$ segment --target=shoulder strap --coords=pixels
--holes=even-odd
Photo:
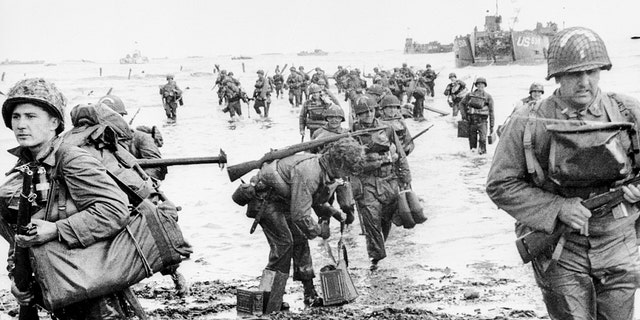
[[[534,137],[535,127],[537,123],[537,112],[540,108],[541,102],[537,102],[534,106],[530,106],[528,120],[525,126],[523,137],[523,143],[526,163],[528,172],[532,177],[535,184],[539,186],[543,185],[545,179],[545,175],[539,163],[534,154]]]
[[[610,117],[612,117],[611,113],[615,113],[617,110],[619,118],[621,115],[626,121],[634,124],[633,128],[628,130],[629,137],[631,141],[631,149],[633,156],[634,166],[637,170],[640,166],[640,143],[637,130],[638,123],[636,118],[631,111],[615,93],[607,93],[607,96],[616,103],[618,107],[617,109],[611,108],[609,103],[605,103],[605,107]]]

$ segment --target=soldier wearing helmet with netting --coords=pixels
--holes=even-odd
[[[66,99],[53,83],[40,78],[32,78],[19,81],[10,89],[2,106],[2,115],[5,125],[13,131],[19,146],[9,151],[18,158],[17,164],[11,171],[9,181],[20,181],[17,191],[9,182],[0,186],[0,195],[14,194],[18,197],[0,198],[0,234],[8,241],[10,246],[8,263],[9,277],[12,281],[11,292],[22,306],[35,304],[44,305],[36,291],[44,286],[42,277],[61,277],[63,283],[68,275],[49,270],[17,270],[18,265],[24,267],[24,263],[16,264],[16,246],[31,249],[57,242],[64,248],[84,248],[113,237],[126,228],[130,216],[128,198],[109,175],[101,162],[88,152],[76,146],[65,144],[60,135],[65,127],[65,115]],[[126,318],[121,300],[123,292],[103,287],[105,294],[74,301],[69,300],[87,296],[86,288],[78,288],[78,292],[72,298],[66,295],[53,297],[60,300],[55,310],[48,310],[58,319],[122,319]],[[16,286],[20,282],[15,276],[19,271],[24,272],[36,283],[28,282],[26,287]],[[31,218],[29,225],[17,229],[17,214],[27,213]],[[34,255],[33,264],[46,268],[47,263]],[[34,192],[32,196],[15,202],[10,199],[20,199],[26,192]],[[69,252],[56,251],[49,246],[52,255],[63,255]],[[40,277],[31,277],[31,271],[39,272]],[[22,186],[25,181],[33,181],[33,185]],[[73,254],[84,254],[80,249]],[[69,270],[76,273],[82,270]],[[70,269],[78,266],[68,265]]]
[[[174,75],[166,75],[167,83],[160,87],[160,94],[162,97],[163,104],[167,118],[168,122],[175,122],[177,118],[177,110],[178,104],[182,105],[182,90],[178,86],[174,79]]]
[[[303,138],[305,135],[305,129],[309,129],[310,133],[312,137],[316,130],[325,125],[326,121],[324,115],[325,110],[333,103],[328,97],[322,95],[322,88],[316,84],[312,84],[309,88],[310,97],[304,104],[300,112],[299,119],[299,124],[300,134]]]
[[[476,89],[464,97],[460,103],[460,109],[462,118],[468,121],[469,125],[468,136],[469,146],[472,151],[477,149],[478,154],[486,154],[487,133],[493,134],[495,120],[494,111],[494,101],[491,95],[485,89],[487,86],[487,80],[482,77],[478,77],[474,84]],[[489,126],[489,132],[487,132],[487,123]]]
[[[528,250],[518,250],[532,260],[534,275],[551,319],[634,319],[634,299],[640,275],[636,228],[640,190],[632,185],[621,187],[620,202],[613,202],[602,210],[592,211],[583,205],[583,200],[607,191],[635,176],[638,171],[637,144],[632,142],[637,138],[634,128],[640,126],[640,101],[626,95],[603,92],[598,85],[603,70],[610,70],[612,65],[602,38],[592,30],[582,27],[571,27],[558,32],[550,41],[547,58],[547,79],[554,78],[559,87],[548,97],[533,105],[517,110],[506,126],[496,150],[487,183],[487,193],[494,203],[516,219],[516,234],[521,236],[531,231],[538,231],[550,234],[555,230],[563,230],[557,244],[545,246],[540,254],[535,256]]]
[[[447,86],[444,92],[444,95],[447,96],[447,101],[449,105],[452,109],[452,115],[454,118],[457,117],[460,108],[459,104],[468,92],[466,85],[463,81],[458,79],[456,73],[450,73],[449,76],[450,82]]]
[[[362,172],[351,179],[353,193],[358,213],[361,217],[367,244],[367,251],[371,264],[370,269],[375,271],[378,267],[378,262],[386,257],[385,241],[388,237],[391,227],[392,218],[397,212],[397,202],[399,191],[409,188],[411,181],[411,174],[403,146],[393,129],[384,122],[375,118],[375,102],[365,96],[358,99],[354,108],[357,120],[352,127],[352,131],[373,128],[380,128],[380,130],[355,137],[365,148],[365,161]]]

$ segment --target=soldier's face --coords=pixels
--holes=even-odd
[[[339,128],[341,124],[342,120],[342,118],[341,117],[333,116],[328,116],[326,118],[328,125],[329,128],[334,129]]]
[[[386,106],[383,110],[384,115],[388,117],[392,117],[396,116],[399,112],[400,107],[398,106],[388,106],[387,108]]]
[[[542,96],[543,93],[540,91],[532,91],[530,94],[533,99],[536,100],[540,100]]]
[[[600,75],[600,69],[593,69],[591,70],[568,73],[562,75],[556,78],[556,82],[560,84],[560,93],[562,97],[568,99],[576,105],[576,106],[581,107],[585,106],[593,100],[598,90]]]
[[[366,124],[372,123],[374,118],[374,114],[373,110],[370,110],[366,112],[358,113],[357,116],[358,120],[364,123],[368,123]]]
[[[59,124],[59,120],[49,114],[46,110],[39,106],[29,103],[22,103],[15,107],[12,114],[11,126],[17,141],[21,147],[28,148],[35,155],[40,151],[44,144],[56,136],[55,131]]]

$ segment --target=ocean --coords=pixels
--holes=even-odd
[[[475,77],[486,77],[488,84],[486,89],[495,99],[496,127],[510,114],[516,101],[526,96],[531,82],[543,82],[546,98],[557,86],[554,81],[545,81],[546,65],[524,66],[516,65],[455,68],[454,53],[406,55],[399,51],[376,52],[332,52],[325,56],[298,56],[294,54],[276,54],[256,55],[249,60],[231,60],[230,56],[171,59],[151,59],[147,65],[121,65],[116,61],[103,62],[69,61],[51,62],[47,65],[0,65],[4,80],[0,84],[0,91],[6,93],[15,82],[26,77],[43,77],[55,83],[69,100],[67,111],[79,103],[95,102],[112,87],[112,93],[122,98],[128,110],[127,120],[140,109],[133,125],[160,125],[165,143],[161,150],[164,158],[215,156],[223,149],[230,165],[257,159],[270,150],[299,142],[298,113],[292,110],[286,98],[277,99],[272,95],[271,122],[259,121],[255,111],[242,104],[244,119],[231,127],[228,116],[217,103],[216,91],[211,90],[217,75],[213,73],[215,64],[234,73],[248,93],[252,93],[257,70],[262,69],[272,76],[276,65],[303,66],[308,71],[318,66],[331,76],[339,65],[371,72],[374,67],[389,69],[400,66],[404,62],[421,70],[429,62],[438,73],[432,107],[450,111],[443,93],[448,82],[447,75],[453,71],[470,87]],[[460,302],[454,305],[429,304],[426,308],[442,308],[472,315],[476,309],[514,308],[534,310],[539,316],[546,313],[529,265],[522,265],[514,244],[513,219],[490,201],[485,192],[486,179],[496,145],[488,145],[488,155],[480,156],[469,151],[467,139],[456,138],[455,120],[450,116],[441,116],[425,110],[428,122],[407,121],[410,131],[415,134],[432,123],[434,127],[415,141],[416,148],[409,158],[413,179],[412,187],[423,202],[428,221],[409,230],[393,227],[387,243],[388,257],[380,263],[380,268],[397,270],[398,274],[418,284],[437,271],[446,270],[461,279],[482,281],[491,278],[507,279],[503,297],[480,304]],[[266,264],[269,248],[259,227],[254,234],[248,234],[252,222],[230,198],[240,181],[230,182],[226,170],[213,165],[171,167],[162,188],[169,198],[182,207],[180,225],[185,235],[194,247],[194,254],[180,268],[189,281],[214,280],[256,280]],[[640,99],[640,41],[629,40],[608,45],[613,67],[612,71],[600,73],[602,90],[628,94]],[[184,91],[184,106],[178,107],[178,122],[167,126],[158,89],[165,81],[165,74],[173,74],[177,83]],[[353,272],[365,275],[369,266],[365,242],[356,221],[345,235]],[[316,272],[329,261],[320,240],[312,240],[311,247]],[[0,130],[0,148],[8,149],[16,145],[11,130]],[[3,151],[0,155],[0,167],[9,170],[15,159]],[[4,270],[0,275],[0,289],[10,289]],[[367,276],[360,276],[355,286],[370,286]],[[337,243],[338,227],[333,223],[331,246]],[[0,244],[0,256],[6,255],[7,246],[4,242]],[[144,281],[170,281],[157,275]],[[294,309],[302,307],[300,302],[292,304]],[[247,181],[254,172],[243,177]],[[331,89],[337,94],[332,80]]]

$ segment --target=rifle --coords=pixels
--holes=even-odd
[[[133,122],[138,114],[141,110],[141,108],[138,108],[136,112],[130,120],[128,124],[131,125],[132,125]]]
[[[153,168],[163,166],[184,165],[207,164],[219,164],[222,169],[227,162],[226,153],[222,150],[220,150],[220,154],[218,156],[196,157],[179,158],[167,159],[137,159],[137,163],[143,168]]]
[[[107,92],[106,96],[107,95],[110,95],[113,89],[112,86]]]
[[[404,143],[403,147],[405,147],[405,148],[410,145],[413,141],[425,133],[434,126],[434,124],[430,124],[427,128],[418,133],[418,134],[414,136],[409,140]]]
[[[557,222],[559,224],[551,234],[541,231],[532,231],[520,237],[516,241],[516,246],[522,260],[525,264],[529,262],[547,250],[549,247],[557,244],[563,235],[572,231],[571,227],[561,222]],[[616,206],[624,201],[624,193],[621,185],[607,192],[593,196],[582,201],[581,204],[588,209],[595,215],[600,215],[611,211]],[[637,176],[627,181],[622,185],[638,185],[640,182],[640,176]]]
[[[229,177],[232,182],[238,179],[254,169],[259,169],[263,164],[277,159],[281,159],[295,154],[299,152],[321,147],[328,143],[336,141],[342,138],[356,136],[383,129],[385,127],[376,127],[378,128],[373,128],[361,130],[349,133],[340,134],[324,138],[303,142],[289,146],[279,150],[277,149],[271,151],[263,155],[260,159],[241,163],[236,165],[230,166],[227,169]]]
[[[31,221],[31,214],[32,202],[34,202],[36,197],[32,190],[32,185],[35,166],[27,164],[17,168],[22,174],[23,182],[17,218],[17,234],[22,235],[28,234],[28,226]],[[29,254],[29,249],[20,247],[14,244],[15,267],[14,270],[14,281],[17,289],[23,292],[32,290],[33,277]],[[20,306],[19,320],[26,320],[39,319],[37,308],[33,302],[26,306]]]

